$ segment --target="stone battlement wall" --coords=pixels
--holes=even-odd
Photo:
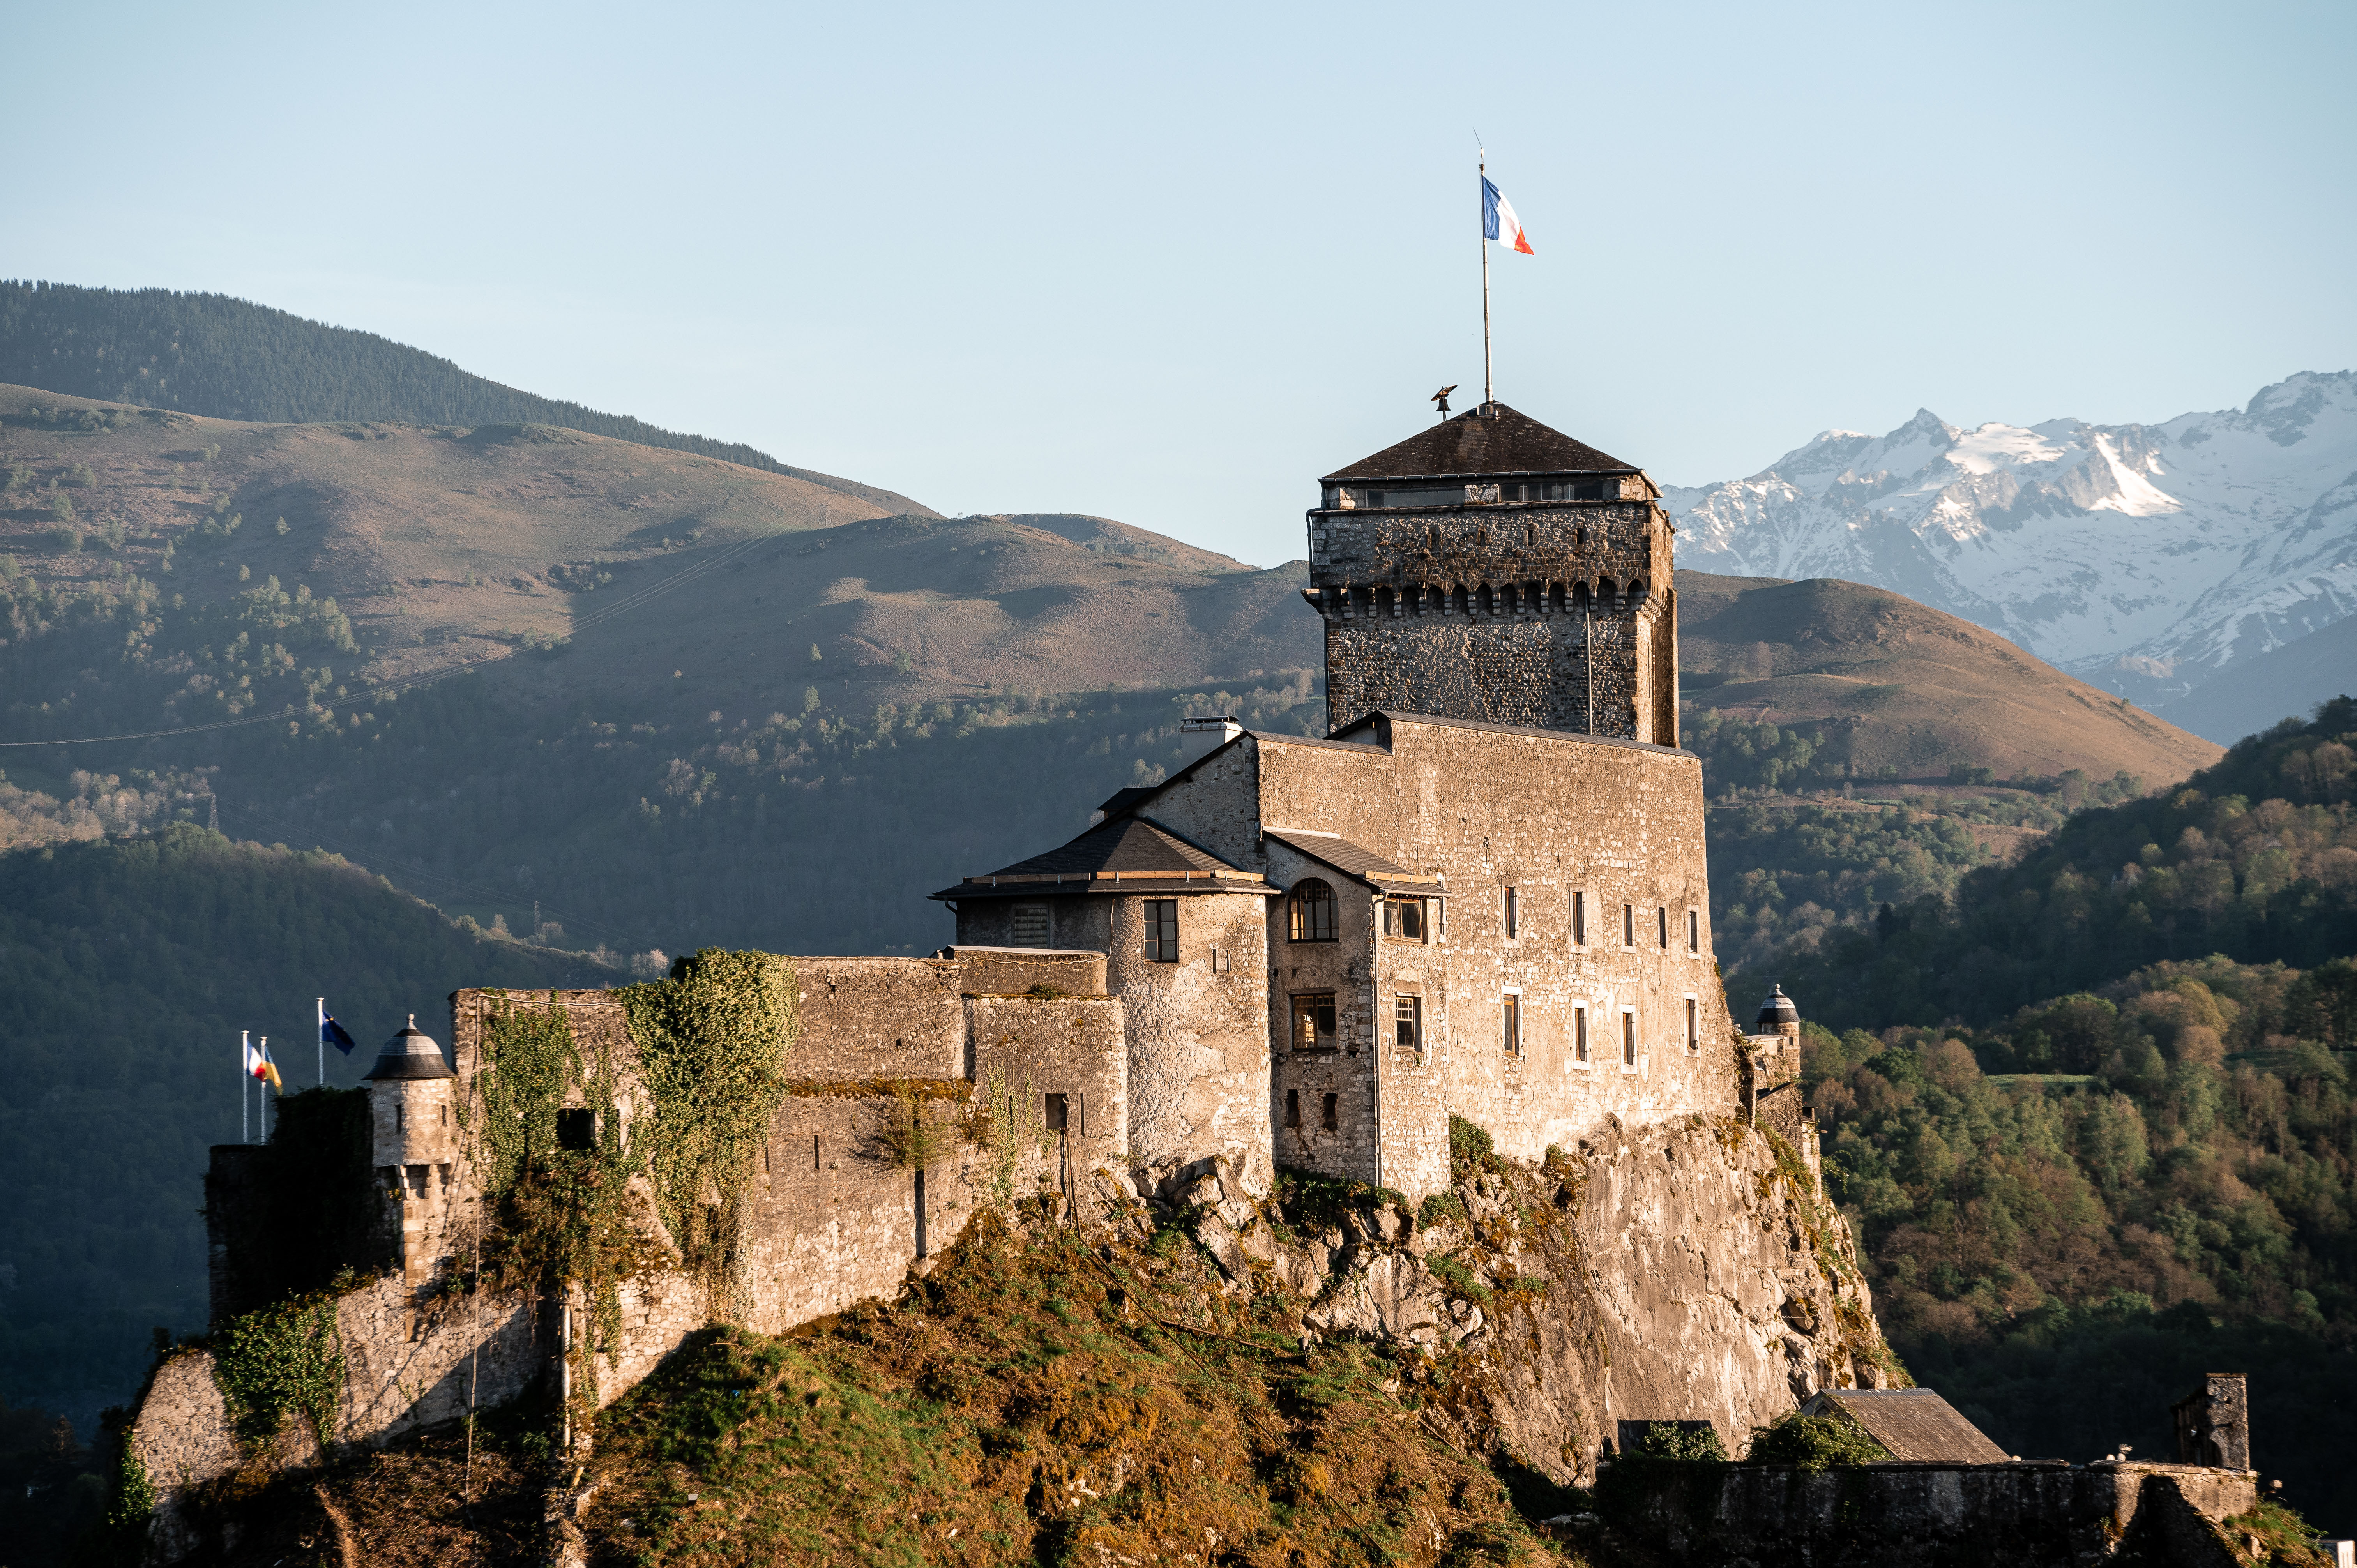
[[[1649,502],[1507,508],[1458,508],[1441,513],[1318,511],[1310,515],[1311,601],[1325,621],[1329,712],[1338,725],[1385,709],[1675,745],[1677,733],[1675,619],[1672,532],[1664,516]]]

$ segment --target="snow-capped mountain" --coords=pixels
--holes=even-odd
[[[2301,373],[2260,392],[2244,410],[2184,414],[2158,425],[2096,426],[2072,420],[1958,430],[1926,411],[1884,436],[1828,430],[1754,477],[1664,495],[1681,530],[1680,564],[1706,571],[1789,578],[1839,577],[1892,589],[1996,630],[2047,660],[2165,711],[2168,701],[2220,671],[2357,612],[2357,373]]]

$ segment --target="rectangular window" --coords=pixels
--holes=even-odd
[[[1334,993],[1296,993],[1292,999],[1291,1043],[1295,1050],[1331,1050],[1336,1048],[1336,1009]]]
[[[1686,912],[1686,947],[1690,954],[1699,954],[1699,915],[1697,910],[1690,909]]]
[[[1514,993],[1506,993],[1502,999],[1501,1015],[1503,1043],[1506,1053],[1511,1056],[1520,1056],[1522,1048],[1521,997]]]
[[[1575,945],[1585,945],[1587,941],[1585,923],[1585,892],[1574,892],[1571,896],[1571,916],[1572,940]]]
[[[1426,940],[1426,917],[1425,899],[1411,897],[1394,897],[1383,900],[1383,932],[1386,937],[1420,942]]]
[[[1590,1062],[1590,1046],[1588,1033],[1588,1008],[1584,1005],[1576,1005],[1574,1010],[1575,1034],[1575,1050],[1574,1060],[1577,1065],[1585,1066]]]
[[[556,1117],[557,1145],[560,1149],[571,1151],[594,1151],[597,1146],[595,1110],[590,1109],[559,1109]]]
[[[1689,996],[1684,999],[1686,1042],[1686,1047],[1690,1054],[1699,1054],[1698,1005],[1696,998]]]
[[[1657,910],[1659,932],[1659,945],[1662,950],[1668,950],[1670,944],[1666,907],[1659,907]]]
[[[1044,1130],[1052,1133],[1061,1133],[1067,1130],[1069,1123],[1069,1107],[1068,1095],[1061,1093],[1049,1093],[1044,1096],[1043,1115]]]
[[[1048,947],[1050,941],[1050,907],[1044,903],[1016,903],[1012,908],[1011,945],[1026,947]]]
[[[1636,1027],[1633,1011],[1624,1010],[1621,1015],[1622,1042],[1622,1065],[1624,1069],[1632,1069],[1638,1065],[1638,1055]]]
[[[1504,934],[1508,940],[1516,940],[1519,934],[1518,904],[1518,888],[1509,886],[1504,890]]]
[[[1623,904],[1623,935],[1624,946],[1634,947],[1634,925],[1633,904]]]
[[[1301,1126],[1299,1095],[1297,1090],[1287,1090],[1285,1125],[1289,1129],[1297,1129]]]
[[[1338,1130],[1338,1111],[1339,1096],[1333,1092],[1323,1095],[1322,1118],[1323,1130],[1331,1131]]]
[[[1402,1049],[1421,1050],[1421,997],[1400,993],[1394,997],[1395,1032],[1395,1047]]]
[[[1148,961],[1172,963],[1178,962],[1178,899],[1142,899],[1146,942],[1145,957]]]

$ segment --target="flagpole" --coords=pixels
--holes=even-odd
[[[317,1015],[315,1035],[317,1038],[318,1087],[324,1087],[324,1053],[326,1015],[324,1012],[324,996],[317,998]]]
[[[248,1084],[251,1076],[246,1066],[250,1050],[251,1030],[243,1030],[242,1034],[239,1058],[239,1070],[241,1088],[241,1144],[251,1143]]]
[[[1492,400],[1491,307],[1488,262],[1486,150],[1482,148],[1479,154],[1483,209],[1480,229],[1482,305],[1484,348],[1484,407]]]
[[[267,1079],[266,1075],[260,1082],[264,1085],[257,1118],[263,1141],[265,1144],[269,1138],[269,1127]],[[263,1061],[266,1066],[270,1060],[267,1050],[267,1035],[263,1035],[260,1039],[260,1049]]]

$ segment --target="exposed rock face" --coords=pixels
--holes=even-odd
[[[1536,1167],[1493,1157],[1412,1216],[1370,1189],[1326,1212],[1297,1187],[1266,1208],[1254,1203],[1234,1173],[1214,1161],[1192,1167],[1158,1197],[1179,1210],[1233,1291],[1278,1291],[1296,1301],[1305,1336],[1357,1337],[1415,1348],[1434,1358],[1451,1390],[1457,1440],[1474,1450],[1505,1449],[1557,1481],[1592,1481],[1597,1460],[1622,1421],[1711,1420],[1730,1454],[1741,1454],[1751,1432],[1824,1387],[1880,1387],[1903,1377],[1876,1328],[1850,1235],[1800,1155],[1759,1129],[1698,1116],[1636,1131],[1613,1123],[1573,1155]]]

